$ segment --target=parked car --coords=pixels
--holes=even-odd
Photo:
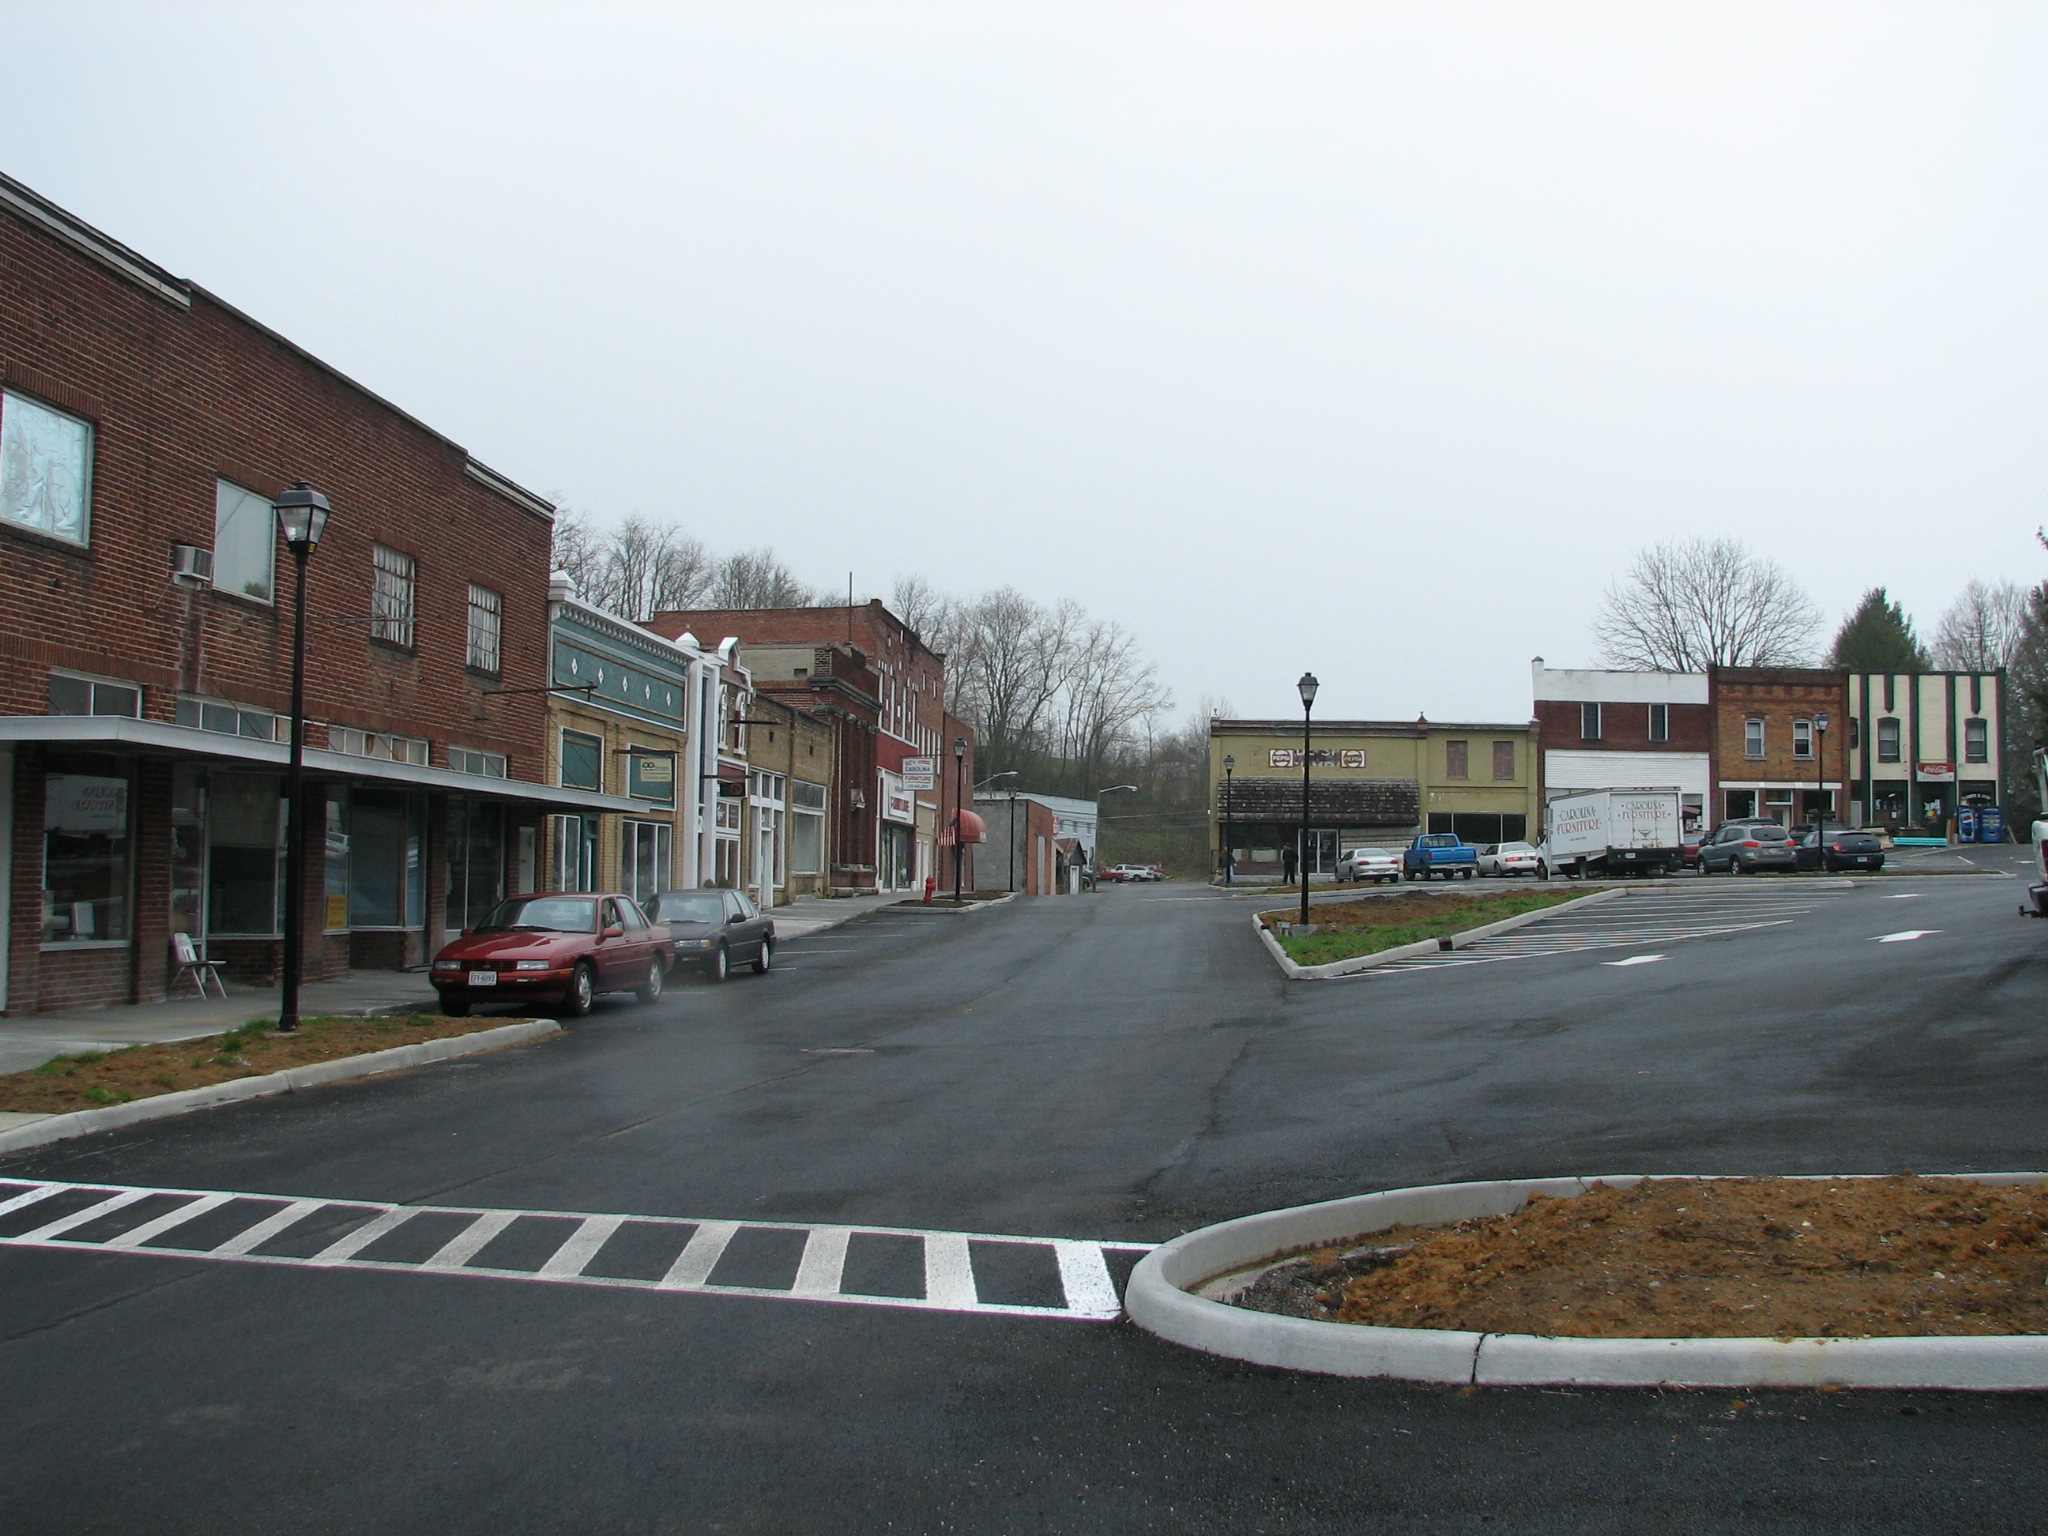
[[[1120,882],[1145,882],[1162,881],[1165,877],[1163,871],[1152,865],[1121,863],[1100,872],[1100,878]]]
[[[615,893],[547,893],[503,900],[479,925],[442,949],[431,963],[430,976],[445,1014],[460,1017],[479,1004],[549,1003],[571,1018],[584,1016],[600,993],[632,990],[647,1004],[659,998],[676,953],[668,931],[650,920],[630,897]]]
[[[1376,883],[1398,883],[1401,877],[1401,862],[1398,853],[1383,848],[1367,847],[1344,851],[1336,866],[1335,877],[1338,881],[1372,881]]]
[[[1534,846],[1526,842],[1507,843],[1483,845],[1479,848],[1476,863],[1478,877],[1496,876],[1501,877],[1537,874],[1538,856]]]
[[[1452,833],[1428,833],[1417,836],[1402,855],[1403,874],[1409,879],[1427,880],[1433,877],[1472,879],[1476,871],[1476,849]]]
[[[1801,829],[1793,840],[1799,869],[1824,869],[1831,872],[1853,869],[1878,870],[1885,864],[1881,841],[1873,834],[1841,826]]]
[[[1750,819],[1722,823],[1701,847],[1695,865],[1703,875],[1717,871],[1747,874],[1763,869],[1794,870],[1797,866],[1797,856],[1787,828],[1775,821]]]
[[[764,915],[744,893],[733,890],[701,889],[662,892],[654,900],[655,919],[666,925],[674,944],[676,963],[701,969],[708,981],[724,981],[736,963],[748,962],[756,973],[766,973],[772,968],[775,939],[774,919]]]

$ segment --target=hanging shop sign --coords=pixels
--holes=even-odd
[[[913,791],[927,791],[936,788],[937,759],[929,756],[917,757],[908,757],[903,760],[901,776],[905,787]]]

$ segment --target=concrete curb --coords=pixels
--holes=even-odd
[[[1441,951],[1441,941],[1434,938],[1344,960],[1306,967],[1294,962],[1272,934],[1259,920],[1261,914],[1253,913],[1252,925],[1268,952],[1289,979],[1327,979],[1350,975],[1404,958]],[[1601,889],[1554,905],[1485,924],[1450,936],[1453,949],[1465,947],[1470,941],[1513,930],[1528,923],[1582,906],[1628,895],[1628,887]]]
[[[460,1056],[477,1054],[563,1033],[556,1020],[528,1020],[470,1034],[440,1038],[399,1047],[151,1097],[96,1109],[59,1114],[0,1133],[0,1153],[8,1152],[244,1100],[285,1093],[332,1082],[400,1071]]]
[[[1194,1293],[1249,1281],[1279,1256],[1402,1224],[1436,1225],[1519,1210],[1533,1191],[1568,1199],[1597,1183],[1629,1188],[1645,1175],[1476,1182],[1398,1189],[1244,1217],[1188,1233],[1145,1255],[1131,1275],[1124,1302],[1132,1321],[1163,1338],[1208,1353],[1270,1366],[1335,1375],[1470,1384],[1671,1387],[1820,1387],[2008,1391],[2048,1389],[2048,1336],[1830,1338],[1586,1339],[1362,1326],[1290,1318],[1239,1309]],[[2048,1173],[1937,1175],[1988,1184],[2048,1183]]]

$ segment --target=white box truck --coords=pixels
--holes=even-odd
[[[1588,874],[1667,873],[1680,869],[1683,859],[1682,791],[1676,787],[1632,787],[1590,790],[1561,795],[1547,804],[1545,835],[1538,848],[1538,879],[1547,880],[1554,874],[1580,879]]]

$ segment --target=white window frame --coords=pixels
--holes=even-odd
[[[0,389],[0,522],[76,546],[89,547],[91,539],[93,475],[97,430],[92,422],[17,391]],[[52,520],[47,523],[8,514],[10,486],[24,495],[38,481],[43,487],[46,505],[52,476],[34,474],[34,465],[25,466],[19,461],[30,451],[32,428],[35,413],[42,413],[80,429],[80,463],[76,466],[77,486],[76,531],[72,533]]]
[[[1792,730],[1792,747],[1794,759],[1809,760],[1813,759],[1815,751],[1814,722],[1808,718],[1798,718],[1793,721]]]
[[[1746,759],[1759,760],[1767,757],[1767,733],[1765,720],[1759,717],[1750,717],[1745,720],[1744,755]]]
[[[179,696],[176,706],[176,724],[217,734],[229,735],[258,740],[289,741],[289,717],[269,710],[240,705],[220,699],[188,694]],[[268,735],[246,729],[250,721],[268,721]],[[223,712],[232,713],[234,729],[228,729],[223,720]]]
[[[486,777],[503,779],[508,777],[508,759],[506,754],[452,745],[448,749],[448,765],[451,770]]]
[[[1669,742],[1669,704],[1653,703],[1648,706],[1647,739],[1652,742],[1658,743]]]
[[[1898,717],[1881,717],[1876,723],[1874,755],[1878,763],[1899,763],[1903,761],[1903,723]]]
[[[622,819],[622,844],[620,856],[620,886],[644,909],[651,904],[653,897],[672,887],[674,828],[671,822],[627,817]],[[655,868],[653,889],[647,889],[639,879],[640,847],[641,842],[652,843]]]
[[[347,755],[426,767],[430,762],[431,751],[428,739],[381,732],[373,732],[330,724],[327,728],[330,750]]]
[[[1964,763],[1988,763],[1990,759],[1990,744],[1989,721],[1987,717],[1968,717],[1964,723]]]
[[[87,685],[89,701],[88,715],[141,718],[144,695],[143,685],[119,679],[106,678],[62,668],[52,668],[50,674],[52,684],[60,679]],[[100,709],[100,693],[103,689],[112,692],[124,692],[133,696],[133,708],[121,710]]]
[[[549,817],[552,846],[549,890],[565,892],[587,892],[596,890],[597,878],[598,839],[585,836],[585,828],[596,818],[575,814],[557,814]]]
[[[417,562],[412,555],[380,543],[373,545],[373,576],[371,637],[408,649],[414,648],[417,616]]]
[[[271,606],[275,605],[277,524],[274,504],[267,498],[223,478],[217,478],[213,550],[213,589],[242,600]],[[261,561],[243,561],[250,570],[261,569],[262,591],[248,592],[246,579],[241,586],[227,585],[223,571],[236,565],[235,560],[222,558],[231,547],[227,539],[230,526],[247,528],[246,519],[256,517],[259,508],[263,550]]]
[[[467,625],[467,665],[473,669],[494,675],[502,671],[502,645],[503,595],[492,589],[471,581],[468,588]]]

